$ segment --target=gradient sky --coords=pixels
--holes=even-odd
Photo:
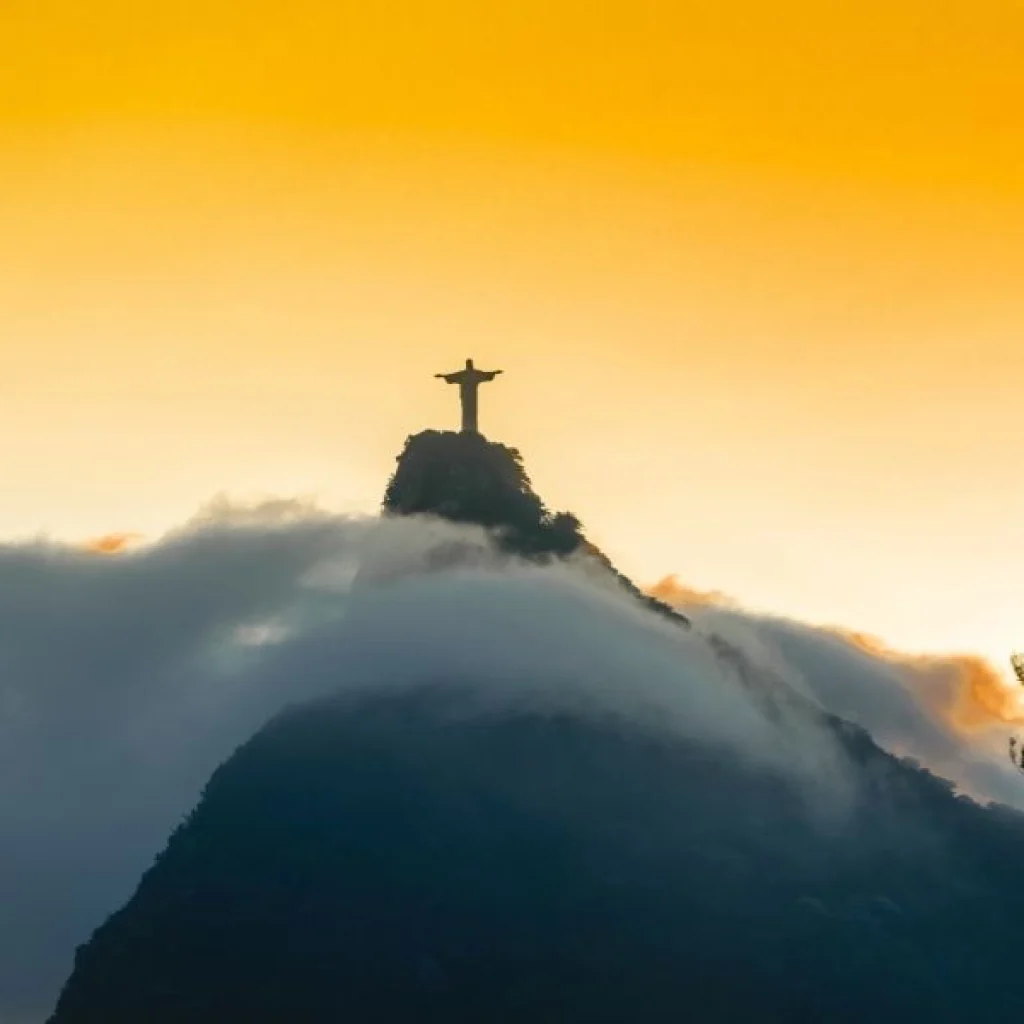
[[[751,606],[875,633],[909,650],[972,650],[998,658],[1024,639],[1024,481],[1019,470],[1024,417],[1024,8],[1017,0],[773,0],[654,0],[348,3],[343,0],[137,2],[5,0],[0,13],[0,465],[5,476],[0,535],[81,538],[123,530],[153,534],[185,518],[212,495],[311,494],[342,510],[373,510],[407,433],[457,423],[456,396],[431,374],[456,368],[466,356],[507,373],[482,393],[482,428],[522,450],[538,489],[553,506],[572,508],[615,561],[643,582],[674,572],[693,586],[727,591]]]

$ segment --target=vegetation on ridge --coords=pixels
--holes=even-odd
[[[628,591],[657,612],[685,625],[685,617],[664,603],[646,594],[615,568],[605,554],[585,538],[580,520],[568,511],[552,512],[535,492],[518,450],[474,433],[428,430],[408,437],[386,489],[382,508],[387,515],[431,515],[457,522],[477,524],[491,530],[500,549],[525,559],[542,561],[583,552],[606,567]]]

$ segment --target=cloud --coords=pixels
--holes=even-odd
[[[677,575],[673,574],[665,577],[647,589],[647,593],[677,608],[710,605],[725,607],[738,607],[738,602],[728,595],[720,591],[704,591],[691,587],[680,580]]]
[[[981,657],[964,654],[918,655],[897,651],[875,637],[842,628],[812,626],[782,618],[750,613],[723,595],[692,590],[670,577],[655,586],[658,595],[688,613],[701,631],[722,635],[762,666],[767,666],[825,709],[866,728],[881,746],[893,753],[911,757],[958,784],[960,789],[976,797],[1024,806],[1024,782],[1008,758],[1007,744],[1014,727],[1024,725],[1024,694]]]
[[[338,518],[304,503],[281,501],[244,508],[220,502],[157,542],[118,547],[114,552],[44,543],[0,547],[0,965],[0,1020],[41,1020],[69,971],[74,948],[128,896],[173,827],[192,808],[212,770],[280,708],[346,687],[375,690],[461,681],[473,690],[482,714],[518,706],[576,710],[638,729],[697,737],[800,780],[811,804],[841,805],[850,795],[846,765],[832,735],[806,713],[810,700],[879,731],[879,740],[952,772],[957,781],[981,794],[1013,798],[1016,775],[950,727],[940,710],[953,691],[936,670],[934,705],[922,698],[915,670],[832,632],[749,616],[737,609],[705,605],[692,632],[651,614],[590,565],[531,568],[497,555],[482,530],[433,521]]]
[[[112,533],[90,539],[85,542],[84,547],[88,550],[103,554],[116,554],[143,540],[142,534],[128,532],[126,533]]]

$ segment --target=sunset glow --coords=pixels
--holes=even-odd
[[[912,652],[964,652],[998,660],[1024,641],[1024,487],[1018,470],[1024,427],[1024,7],[1015,2],[654,2],[471,4],[462,0],[376,4],[198,0],[159,4],[8,1],[0,14],[0,456],[7,482],[0,534],[76,539],[161,533],[217,494],[314,496],[340,511],[373,512],[406,434],[457,423],[454,396],[433,374],[458,368],[467,356],[506,373],[482,395],[481,429],[521,450],[538,490],[553,506],[572,509],[625,572],[650,583],[671,573],[697,589],[722,591],[755,608],[865,631]]]

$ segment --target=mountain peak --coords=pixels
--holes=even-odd
[[[518,450],[475,433],[428,430],[410,436],[397,459],[398,465],[386,489],[382,508],[388,515],[433,515],[456,522],[473,523],[495,531],[496,538],[504,549],[526,557],[542,555],[568,556],[585,543],[577,517],[565,512],[552,513],[535,492]]]
[[[528,560],[545,561],[580,554],[599,562],[632,594],[659,613],[687,626],[688,620],[670,606],[646,594],[613,566],[611,560],[585,537],[580,519],[570,512],[550,510],[534,489],[519,450],[473,432],[426,430],[408,437],[397,459],[397,467],[386,488],[382,509],[388,515],[429,515],[461,523],[473,523],[491,531],[500,550]]]

